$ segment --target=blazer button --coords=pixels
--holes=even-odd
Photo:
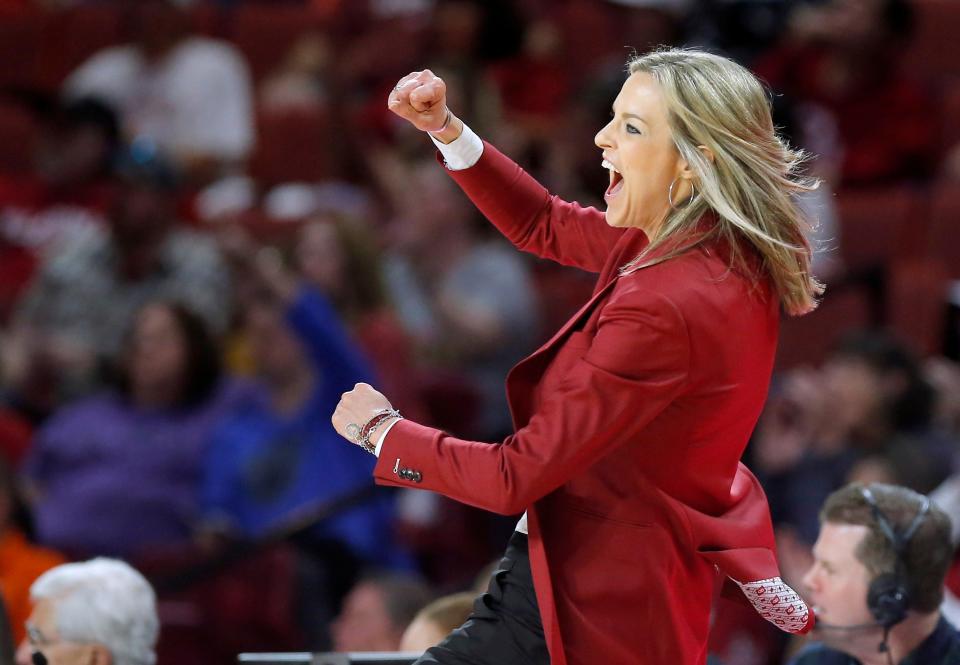
[[[416,483],[420,483],[422,480],[422,474],[418,471],[414,471],[412,475],[412,480]]]
[[[400,469],[399,474],[398,474],[400,478],[405,480],[409,478],[410,472],[407,468],[404,468]]]

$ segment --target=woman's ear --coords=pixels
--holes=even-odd
[[[696,181],[696,174],[689,164],[686,160],[681,160],[680,165],[680,171],[678,177],[683,180],[692,181]],[[715,162],[715,153],[707,146],[701,145],[696,147],[700,152],[711,164]]]
[[[708,146],[704,145],[698,145],[697,148],[711,164],[715,162],[715,155],[713,151]]]

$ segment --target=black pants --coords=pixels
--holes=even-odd
[[[461,627],[455,630],[440,644],[428,650],[414,665],[549,665],[550,661],[545,640],[531,573],[526,535],[516,531],[511,537],[504,556],[493,573],[487,591],[477,599],[470,617]]]

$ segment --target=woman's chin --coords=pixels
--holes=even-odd
[[[623,225],[623,215],[618,211],[612,210],[609,206],[605,214],[606,223],[610,226],[616,228],[621,228]]]

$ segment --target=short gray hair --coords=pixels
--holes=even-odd
[[[100,644],[110,651],[114,665],[153,665],[156,661],[155,648],[159,633],[159,623],[155,593],[146,579],[129,565],[119,560],[104,558],[97,558],[84,562],[63,564],[44,573],[31,586],[30,594],[33,601],[47,600],[52,602],[55,625],[62,639],[75,642]]]

